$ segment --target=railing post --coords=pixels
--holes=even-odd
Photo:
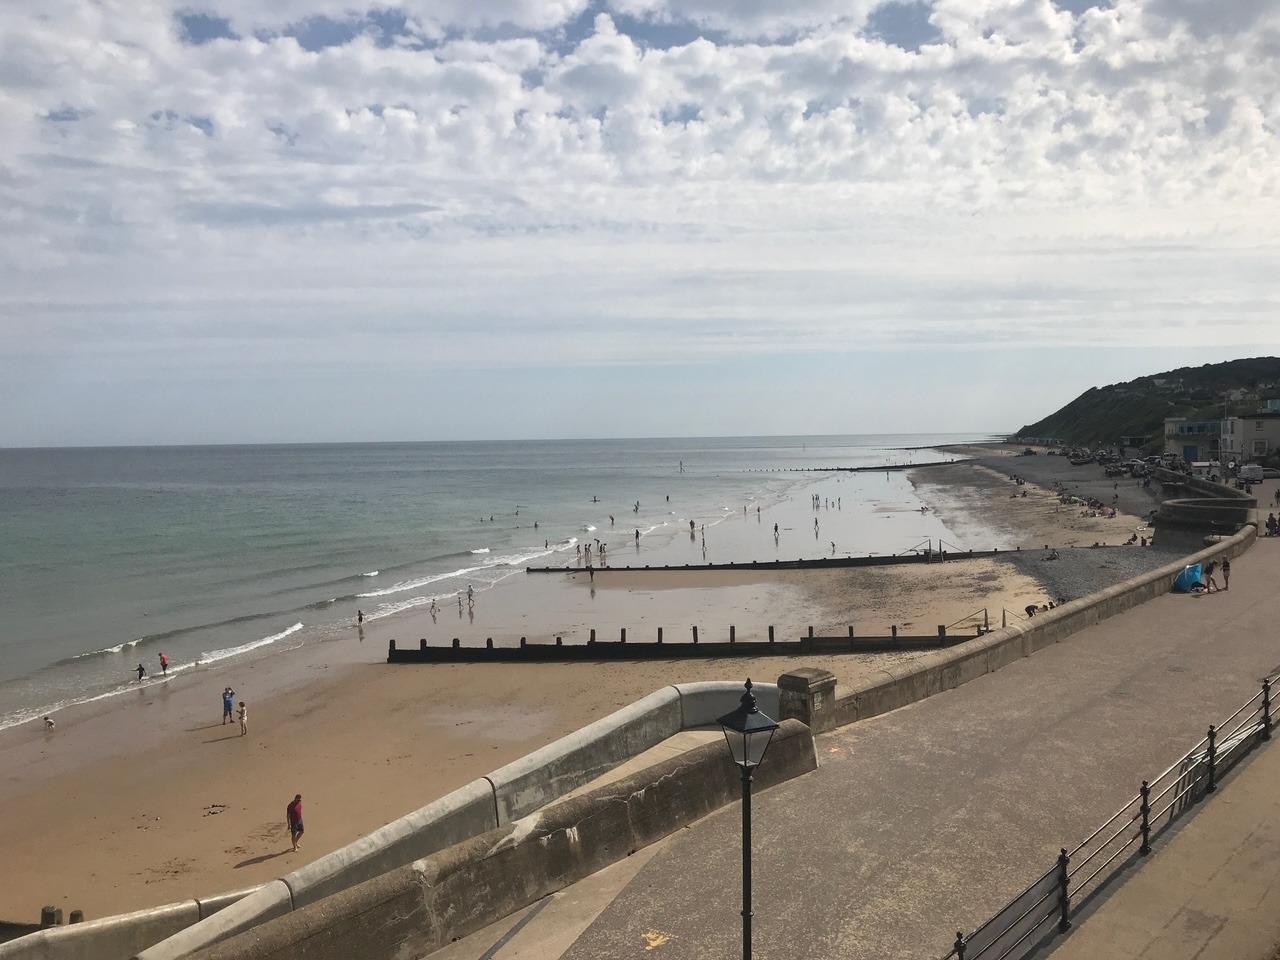
[[[957,931],[956,938],[953,949],[958,960],[965,960],[965,956],[966,946],[962,931]]]
[[[1271,730],[1272,726],[1271,713],[1271,686],[1269,678],[1264,678],[1263,682],[1262,701],[1263,714],[1262,739],[1267,740],[1271,739]]]
[[[1059,897],[1060,915],[1058,926],[1059,932],[1066,932],[1071,926],[1070,919],[1069,878],[1068,867],[1070,859],[1065,848],[1061,848],[1058,860],[1059,880]]]
[[[1143,780],[1140,790],[1141,802],[1140,806],[1142,843],[1139,852],[1143,857],[1150,853],[1150,807],[1149,803],[1150,787],[1148,781]]]
[[[1207,735],[1208,745],[1207,755],[1208,761],[1208,770],[1209,780],[1207,788],[1207,792],[1216,792],[1216,730],[1214,725],[1210,725]]]

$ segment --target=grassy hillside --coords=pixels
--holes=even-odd
[[[1222,419],[1228,391],[1246,390],[1252,397],[1230,402],[1229,409],[1233,415],[1252,413],[1265,398],[1280,397],[1280,357],[1262,357],[1178,369],[1122,383],[1092,388],[1053,414],[1018,430],[1018,436],[1059,438],[1069,443],[1092,446],[1118,444],[1122,436],[1147,436],[1156,444],[1162,436],[1164,420],[1169,417],[1185,417],[1192,420]]]

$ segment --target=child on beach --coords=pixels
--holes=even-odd
[[[136,669],[137,673],[137,679],[140,684],[146,676],[146,671],[144,665],[141,663],[139,663]]]
[[[244,701],[240,701],[237,713],[241,732],[241,736],[247,735],[247,708]]]

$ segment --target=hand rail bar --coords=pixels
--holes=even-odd
[[[1131,827],[1133,823],[1140,818],[1140,813],[1130,818],[1129,822],[1122,826],[1105,841],[1097,846],[1095,850],[1082,860],[1068,873],[1068,877],[1072,877],[1077,873],[1096,856],[1106,850],[1109,845],[1118,837]]]
[[[1012,922],[1007,925],[1006,929],[1010,929],[1033,913],[1047,900],[1051,897],[1057,897],[1060,891],[1056,888],[1047,891],[1038,898]],[[997,942],[998,935],[990,944],[971,956],[967,956],[965,960],[980,960],[987,950]],[[995,920],[999,914],[997,914],[972,932],[966,940],[970,940],[981,932]],[[1009,950],[1007,950],[994,960],[1001,960],[1008,955]],[[1019,945],[1027,934],[1014,943]],[[1033,884],[1024,890],[1023,895],[1034,886]],[[1010,903],[1016,902],[1017,896]]]
[[[1126,802],[1122,808],[1095,830],[1072,850],[1068,854],[1073,857],[1126,812],[1131,807],[1141,799],[1135,796]]]
[[[1091,874],[1084,880],[1078,883],[1074,889],[1077,895],[1085,887],[1119,856],[1125,852],[1139,838],[1136,834],[1118,849]]]

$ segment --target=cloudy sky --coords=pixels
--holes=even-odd
[[[1280,352],[1280,3],[1275,0],[787,0],[410,0],[367,8],[360,0],[0,0],[0,445],[422,439],[1011,430],[1050,412],[1088,387],[1183,365]]]

